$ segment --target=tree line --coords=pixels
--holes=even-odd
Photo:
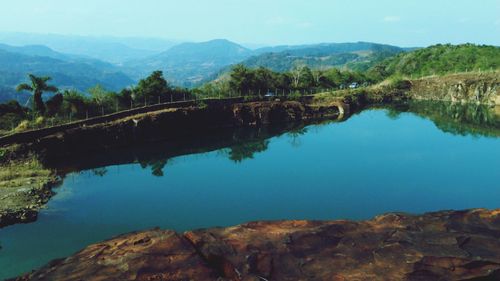
[[[29,73],[28,78],[29,83],[22,83],[16,87],[17,92],[26,91],[31,92],[31,109],[23,107],[16,101],[11,101],[0,105],[0,131],[8,131],[17,127],[21,130],[36,127],[43,127],[49,125],[98,116],[145,105],[174,101],[191,98],[191,91],[169,85],[161,71],[155,71],[148,77],[139,81],[137,85],[124,89],[119,92],[108,91],[100,85],[88,89],[86,94],[73,89],[60,90],[55,86],[50,84],[51,77],[40,77]],[[55,93],[49,98],[43,98],[44,93]]]
[[[270,92],[277,95],[283,93],[289,94],[292,93],[316,92],[322,90],[343,89],[354,83],[358,85],[368,85],[380,81],[380,78],[374,75],[370,72],[344,71],[334,68],[324,70],[320,69],[312,69],[306,66],[296,66],[291,71],[283,72],[275,72],[267,68],[262,67],[256,68],[249,68],[242,64],[238,64],[232,68],[231,72],[224,77],[208,83],[194,90],[197,95],[206,96],[251,96],[264,95]]]
[[[42,127],[70,121],[98,116],[141,106],[182,100],[217,96],[221,97],[236,96],[263,96],[271,92],[275,94],[289,94],[321,89],[326,90],[343,88],[354,82],[361,84],[369,84],[376,81],[362,72],[342,71],[334,68],[326,70],[313,70],[306,66],[299,66],[288,72],[275,72],[263,67],[253,69],[240,64],[233,67],[228,76],[218,81],[207,83],[200,87],[193,89],[178,88],[170,85],[164,77],[162,71],[155,71],[147,77],[139,81],[137,85],[123,89],[119,92],[108,91],[100,85],[88,89],[86,94],[73,89],[59,89],[54,85],[50,85],[51,77],[41,77],[29,74],[28,79],[29,83],[23,83],[17,86],[16,91],[31,91],[31,109],[26,108],[13,101],[0,105],[0,131],[9,131],[13,129],[24,130],[29,128]],[[51,97],[43,98],[44,93],[53,93]]]

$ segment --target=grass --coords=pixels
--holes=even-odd
[[[45,168],[35,156],[31,155],[26,158],[21,160],[11,161],[1,165],[0,174],[0,188],[11,188],[15,187],[37,185],[46,183],[48,179],[52,177],[53,172]]]

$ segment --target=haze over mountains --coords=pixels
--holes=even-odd
[[[99,84],[110,90],[116,91],[134,84],[140,79],[145,77],[155,70],[162,70],[166,78],[171,84],[184,87],[193,87],[214,79],[230,69],[231,65],[242,63],[250,67],[266,67],[276,71],[287,71],[297,65],[306,65],[312,68],[328,68],[335,67],[362,70],[388,57],[405,51],[405,49],[394,46],[364,42],[265,47],[257,49],[250,49],[236,43],[222,39],[198,43],[181,43],[160,39],[135,38],[93,37],[13,33],[0,33],[0,101],[20,97],[14,90],[16,85],[25,81],[27,73],[51,76],[54,84],[61,88],[74,88],[82,91]]]

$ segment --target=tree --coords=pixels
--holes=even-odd
[[[16,88],[17,92],[24,91],[28,91],[32,92],[33,96],[33,110],[43,115],[45,112],[45,105],[43,101],[42,96],[43,92],[56,92],[59,90],[54,86],[49,85],[46,83],[52,79],[49,77],[38,77],[30,73],[28,76],[31,82],[31,85],[26,83],[19,84]]]
[[[252,89],[252,85],[254,80],[254,75],[253,71],[242,64],[237,64],[239,65],[234,66],[230,75],[230,80],[229,85],[232,90],[238,93],[245,94]]]
[[[88,102],[86,97],[82,94],[75,90],[65,90],[63,93],[63,98],[62,111],[69,114],[73,115],[77,115],[79,117],[84,117],[86,116],[87,104]]]
[[[261,67],[254,71],[254,79],[253,83],[252,88],[258,91],[263,94],[266,94],[268,90],[273,89],[274,91],[275,85],[274,79],[274,74],[271,70]]]
[[[140,80],[136,88],[134,88],[134,97],[140,102],[145,101],[152,98],[157,98],[168,94],[172,94],[169,86],[166,80],[164,79],[162,71],[154,71],[151,75],[144,79]]]
[[[101,114],[104,115],[104,108],[106,104],[109,101],[110,95],[106,89],[100,85],[99,84],[89,89],[88,90],[92,98],[93,103],[101,110]]]
[[[63,96],[61,93],[57,93],[59,94],[54,95],[51,99],[46,102],[47,114],[49,116],[53,116],[59,112],[62,106],[63,100]]]
[[[297,65],[291,70],[292,80],[292,84],[294,88],[298,88],[303,72],[304,67],[305,69],[305,65]]]
[[[310,68],[306,66],[302,68],[300,77],[299,82],[299,87],[303,89],[309,89],[315,86],[315,84],[314,77]]]

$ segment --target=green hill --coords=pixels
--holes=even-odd
[[[387,45],[365,42],[358,42],[354,43],[341,43],[319,44],[281,50],[277,52],[270,48],[271,52],[264,53],[249,58],[241,63],[250,68],[264,67],[279,72],[289,71],[298,65],[304,65],[314,69],[325,69],[334,67],[339,68],[347,68],[353,70],[363,71],[387,58],[405,51],[404,49],[398,47]]]
[[[41,76],[49,76],[53,78],[53,84],[61,88],[75,88],[82,91],[99,84],[110,90],[120,90],[125,87],[135,83],[133,80],[121,72],[119,68],[104,62],[92,59],[76,58],[57,53],[47,48],[35,47],[10,47],[8,52],[5,44],[0,47],[0,102],[15,98],[24,104],[28,96],[26,93],[16,93],[15,86],[20,83],[25,82],[27,74],[30,73]]]
[[[500,68],[500,47],[492,46],[468,44],[456,45],[447,44],[443,45],[440,44],[406,53],[402,53],[392,58],[388,59],[371,69],[371,71],[376,71],[385,77],[393,75],[418,76],[425,76],[429,75],[471,71],[484,71]]]
[[[164,52],[147,58],[128,62],[124,66],[124,71],[133,78],[138,79],[146,76],[153,71],[162,69],[168,81],[176,85],[190,87],[200,83],[217,74],[221,68],[241,61],[249,57],[252,53],[252,51],[228,40],[219,39],[206,42],[198,43],[185,43],[175,46]]]

